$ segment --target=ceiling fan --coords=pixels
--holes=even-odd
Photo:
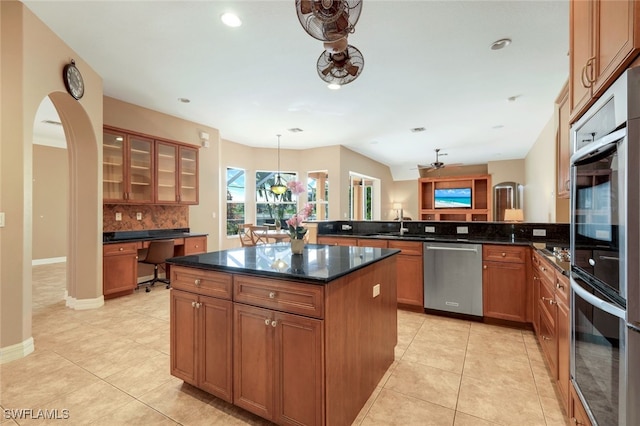
[[[448,154],[444,153],[440,154],[440,148],[435,148],[436,156],[436,160],[429,165],[422,165],[418,164],[417,167],[422,177],[423,173],[433,172],[432,171],[441,169],[446,166],[451,168],[452,167],[458,167],[464,165],[461,163],[457,163],[445,165],[446,164],[440,161],[439,157],[447,155]]]
[[[325,50],[318,59],[317,64],[317,70],[320,78],[328,83],[334,83],[342,85],[348,84],[357,78],[362,71],[364,64],[364,60],[361,52],[353,46],[349,45],[343,52],[333,53]]]
[[[362,10],[362,0],[296,0],[295,5],[298,17],[301,24],[307,33],[316,39],[327,42],[333,42],[346,37],[353,32]]]

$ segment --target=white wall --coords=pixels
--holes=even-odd
[[[535,143],[526,155],[524,162],[525,174],[524,205],[525,222],[538,222],[542,223],[555,222],[556,210],[556,201],[555,197],[556,181],[555,159],[556,129],[553,115],[543,129]]]

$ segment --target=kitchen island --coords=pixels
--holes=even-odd
[[[351,424],[393,361],[397,335],[396,287],[396,250],[367,247],[346,247],[308,244],[302,255],[292,255],[289,246],[273,244],[172,258],[170,327],[171,339],[171,374],[220,398],[278,424],[331,425]]]

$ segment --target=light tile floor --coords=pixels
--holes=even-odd
[[[51,423],[104,425],[265,425],[270,423],[182,382],[169,374],[169,291],[160,285],[148,293],[141,291],[129,296],[107,301],[104,307],[96,310],[76,311],[64,307],[65,264],[53,264],[33,267],[33,333],[36,351],[29,356],[0,366],[0,405],[4,412],[0,424],[43,425]],[[355,421],[354,425],[446,425],[465,426],[504,425],[568,425],[567,421],[538,344],[532,332],[403,311],[398,312],[398,342],[395,361]],[[68,412],[69,420],[11,419],[6,409],[58,410],[59,418]]]

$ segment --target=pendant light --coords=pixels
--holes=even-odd
[[[277,152],[278,158],[278,170],[275,183],[270,188],[271,192],[275,194],[280,195],[284,194],[287,190],[287,186],[282,182],[280,174],[280,139],[281,135],[278,133],[278,148]]]

